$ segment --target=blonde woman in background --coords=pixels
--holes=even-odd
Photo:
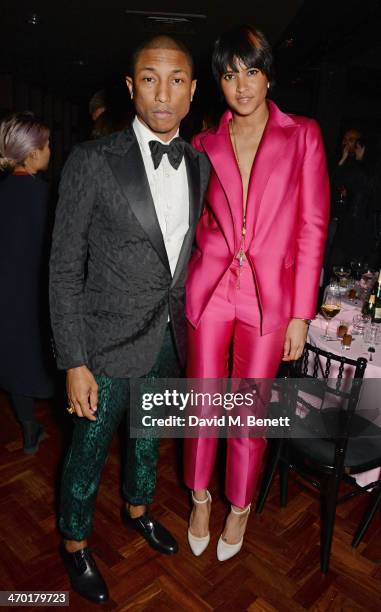
[[[45,269],[47,270],[46,237],[48,205],[48,185],[38,176],[38,172],[47,169],[50,157],[49,128],[35,118],[31,112],[13,113],[0,123],[0,279],[1,283],[0,300],[0,387],[9,393],[15,413],[22,426],[24,441],[24,453],[35,454],[45,430],[35,417],[35,398],[49,398],[53,392],[53,384],[49,368],[49,326]]]

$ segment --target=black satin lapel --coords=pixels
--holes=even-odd
[[[109,152],[106,153],[109,164],[122,190],[128,201],[130,207],[166,267],[170,270],[167,254],[162,234],[158,220],[143,161],[138,142],[134,140],[125,155],[116,155]]]
[[[201,211],[202,203],[200,197],[200,170],[199,159],[187,151],[185,147],[184,156],[186,165],[189,197],[189,228],[184,238],[174,274],[173,276],[172,285],[176,283],[184,267],[188,261],[194,237],[196,227]]]

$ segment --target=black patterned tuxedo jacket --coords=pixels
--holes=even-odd
[[[186,349],[186,336],[184,306],[184,287],[188,262],[191,252],[196,224],[201,213],[203,196],[209,178],[209,163],[205,157],[187,144],[184,152],[189,188],[189,229],[184,239],[176,269],[172,278],[166,251],[150,190],[139,146],[132,128],[96,141],[87,142],[75,147],[64,168],[60,185],[60,195],[56,213],[50,267],[50,294],[51,316],[58,368],[66,369],[86,364],[94,374],[120,378],[141,376],[149,372],[155,361],[161,346],[169,313],[180,362],[184,364]]]

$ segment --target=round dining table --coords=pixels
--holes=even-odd
[[[344,321],[349,325],[348,334],[352,333],[352,324],[354,316],[361,313],[362,303],[358,300],[349,300],[343,297],[341,301],[341,312],[330,321],[328,332],[331,340],[323,339],[327,321],[319,314],[311,321],[307,339],[310,344],[329,352],[355,360],[362,357],[368,360],[364,375],[364,379],[374,379],[364,383],[361,392],[359,406],[361,410],[365,409],[374,415],[372,421],[381,428],[381,323],[378,344],[374,345],[375,352],[371,353],[367,350],[370,346],[365,343],[363,334],[352,334],[352,343],[349,349],[342,349],[341,339],[337,338],[336,330],[340,322]],[[364,486],[381,478],[381,470],[379,468],[356,475],[357,485]],[[332,365],[330,377],[334,378],[338,370]],[[368,359],[372,356],[372,362]],[[322,363],[322,371],[324,367]]]
[[[379,340],[380,344],[375,345],[375,351],[372,355],[372,361],[369,361],[370,354],[368,350],[369,346],[364,341],[364,335],[352,334],[352,344],[348,350],[343,350],[341,344],[341,339],[337,338],[336,331],[340,321],[345,321],[349,326],[349,333],[351,333],[353,317],[361,313],[362,302],[356,301],[351,301],[343,298],[340,312],[335,318],[331,319],[328,332],[332,340],[326,340],[322,338],[324,334],[326,326],[326,321],[320,313],[311,323],[309,328],[308,341],[313,345],[333,353],[342,355],[355,360],[361,357],[367,358],[368,362],[365,372],[364,378],[381,378],[381,325],[380,323]]]

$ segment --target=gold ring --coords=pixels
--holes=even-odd
[[[67,407],[66,409],[69,414],[71,414],[75,413],[75,409],[73,405],[73,404],[70,403]]]

